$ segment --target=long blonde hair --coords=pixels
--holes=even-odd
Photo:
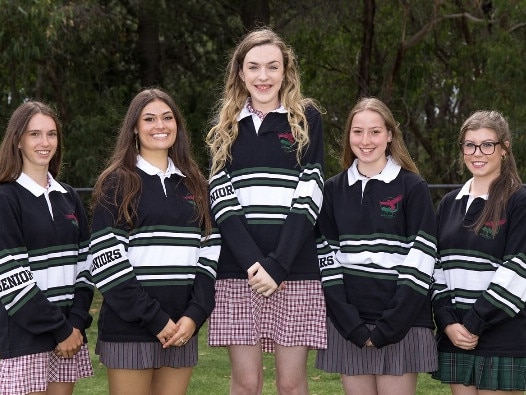
[[[385,103],[378,99],[373,97],[366,97],[359,100],[355,106],[351,110],[348,116],[345,128],[341,164],[344,170],[350,167],[356,158],[350,146],[349,141],[350,130],[354,116],[358,113],[365,110],[370,110],[376,112],[383,118],[386,127],[392,134],[392,140],[388,145],[385,155],[391,155],[394,161],[403,168],[414,173],[419,174],[417,167],[410,155],[403,139],[402,133],[392,113]]]
[[[211,158],[211,175],[215,174],[226,165],[227,161],[231,159],[231,148],[238,135],[237,117],[244,106],[249,93],[239,75],[246,55],[254,47],[267,44],[276,45],[282,52],[284,63],[284,77],[279,94],[281,103],[288,111],[288,120],[294,138],[297,144],[296,158],[299,164],[303,152],[309,143],[308,125],[304,110],[308,106],[318,107],[313,100],[303,97],[301,93],[300,79],[297,62],[293,51],[276,33],[269,29],[258,29],[247,34],[237,46],[233,52],[227,68],[222,97],[218,103],[215,113],[214,120],[215,125],[211,128],[206,137],[206,142],[210,150]]]

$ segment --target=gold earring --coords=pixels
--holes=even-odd
[[[135,147],[137,151],[138,153],[139,151],[139,147],[138,136],[136,132],[135,134]]]

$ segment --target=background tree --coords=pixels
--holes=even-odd
[[[526,148],[523,126],[526,76],[522,54],[526,44],[526,0],[329,0],[322,2],[312,0],[266,1],[189,0],[185,1],[87,0],[76,2],[65,0],[0,0],[0,134],[13,109],[26,98],[41,99],[56,105],[64,122],[66,158],[62,179],[78,187],[91,186],[112,146],[118,125],[130,100],[140,88],[158,85],[169,91],[180,105],[191,130],[195,149],[204,170],[208,166],[203,138],[209,126],[211,112],[219,96],[229,54],[244,33],[256,26],[269,25],[286,38],[298,55],[304,92],[319,101],[325,110],[327,160],[326,177],[340,171],[338,160],[342,130],[349,110],[361,95],[375,95],[391,107],[401,125],[407,144],[422,173],[430,183],[459,183],[465,180],[455,163],[458,156],[456,137],[462,121],[476,109],[498,109],[507,117],[515,134],[515,147],[521,173],[526,178]]]

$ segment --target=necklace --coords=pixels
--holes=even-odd
[[[358,167],[356,167],[357,171],[359,175],[366,178],[371,178],[367,176],[361,172],[360,171]]]

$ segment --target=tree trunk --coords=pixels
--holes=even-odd
[[[138,24],[138,45],[140,73],[141,83],[142,87],[158,86],[162,86],[163,82],[163,77],[160,66],[161,58],[161,48],[159,38],[159,19],[154,11],[148,5],[141,2],[139,7]]]

